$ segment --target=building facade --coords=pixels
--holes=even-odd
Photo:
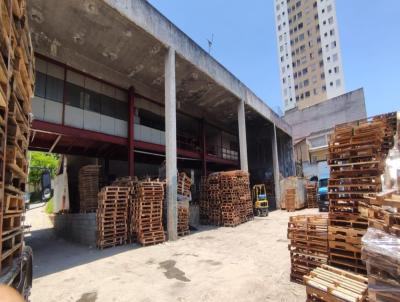
[[[275,0],[274,5],[279,64],[280,68],[281,91],[283,102],[283,107],[285,112],[294,108],[303,109],[345,93],[345,86],[337,18],[335,0]]]

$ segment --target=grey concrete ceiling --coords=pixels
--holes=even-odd
[[[164,90],[164,58],[166,51],[166,47],[156,39],[101,0],[70,0],[66,1],[30,0],[28,3],[29,19],[35,51],[73,67],[124,88],[134,86],[136,91],[159,102],[163,102]],[[237,118],[237,98],[187,61],[177,55],[176,64],[177,95],[178,109],[200,118],[206,118],[227,128],[236,128]]]

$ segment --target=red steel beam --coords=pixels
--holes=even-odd
[[[68,126],[46,122],[44,121],[34,120],[32,124],[32,130],[35,130],[41,132],[65,135],[66,136],[71,136],[80,139],[88,139],[93,140],[115,144],[120,145],[127,145],[127,139],[122,137],[115,136],[97,132],[83,129],[80,129]]]
[[[79,140],[91,140],[118,145],[128,146],[128,139],[126,138],[110,135],[88,130],[75,128],[73,127],[42,121],[34,120],[32,124],[32,131],[34,131],[56,135],[61,135],[73,137]],[[234,161],[220,158],[211,155],[203,154],[203,152],[199,152],[181,149],[177,149],[177,155],[184,157],[201,160],[205,155],[205,161],[230,165],[234,166],[238,165],[238,161]],[[133,147],[138,149],[160,153],[165,153],[165,146],[141,141],[133,140]]]

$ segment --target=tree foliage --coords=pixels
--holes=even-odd
[[[29,181],[36,189],[40,183],[41,179],[41,175],[46,168],[50,170],[52,178],[55,176],[58,165],[58,155],[48,153],[33,151],[30,154],[30,164],[29,177]]]

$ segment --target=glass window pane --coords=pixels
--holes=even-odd
[[[128,104],[125,102],[118,101],[114,100],[116,107],[116,113],[115,117],[118,119],[126,121],[128,120]]]
[[[84,92],[84,88],[78,86],[67,82],[66,85],[66,104],[72,106],[83,109]]]
[[[46,75],[44,73],[36,71],[35,82],[35,96],[45,98],[46,79]]]
[[[115,109],[114,100],[111,98],[107,96],[103,95],[101,95],[101,114],[108,115],[106,116],[114,117],[115,115]]]
[[[63,101],[63,95],[64,81],[54,77],[47,75],[46,86],[46,98],[54,101],[61,102]]]
[[[101,95],[92,91],[88,90],[86,90],[85,95],[85,100],[84,109],[87,110],[100,113],[101,111]]]

